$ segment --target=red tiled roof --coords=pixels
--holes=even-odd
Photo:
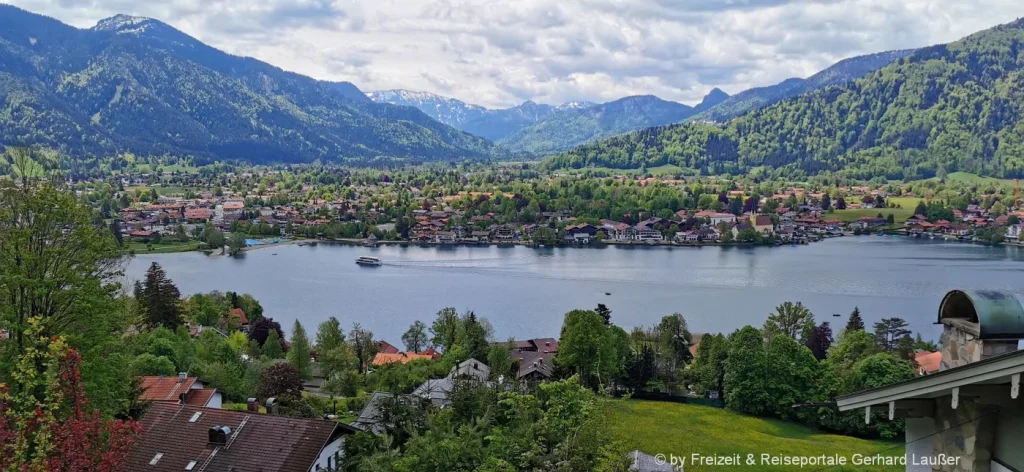
[[[163,401],[178,401],[180,394],[188,392],[192,385],[197,379],[194,377],[187,377],[184,381],[180,381],[177,376],[172,377],[160,376],[143,376],[141,379],[141,387],[143,391],[140,400],[156,402]]]
[[[314,465],[323,447],[340,434],[343,427],[332,421],[294,418],[156,402],[140,420],[144,432],[132,447],[129,458],[122,468],[125,472],[183,471],[191,461],[197,461],[194,470],[214,471],[257,471],[306,472]],[[213,447],[209,443],[209,430],[214,427],[228,427],[232,431],[228,446]],[[150,465],[157,454],[163,454],[155,464]],[[200,413],[194,422],[189,421],[196,413]]]
[[[186,401],[184,402],[188,405],[205,407],[213,397],[217,390],[213,388],[205,388],[203,389],[191,389],[186,396]]]
[[[923,374],[928,374],[940,371],[942,356],[941,352],[920,351],[920,352],[915,353],[915,360]]]
[[[385,341],[378,341],[378,352],[382,353],[393,354],[399,353],[400,351],[399,349],[390,344]]]
[[[244,311],[240,308],[232,308],[229,312],[229,316],[233,317],[234,316],[238,316],[240,320],[241,325],[245,325],[249,323]]]

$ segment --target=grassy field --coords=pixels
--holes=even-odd
[[[145,254],[168,253],[186,252],[198,250],[201,244],[197,241],[182,242],[176,241],[161,242],[154,244],[150,244],[134,241],[126,241],[125,247],[127,251],[132,251],[136,254]]]
[[[826,218],[833,218],[845,222],[850,222],[855,221],[863,217],[876,217],[880,212],[884,217],[891,213],[897,223],[905,222],[909,217],[913,216],[914,210],[921,198],[913,197],[890,197],[887,202],[899,205],[902,208],[884,208],[835,210],[833,213],[827,215]]]
[[[690,457],[694,452],[703,455],[726,455],[739,454],[745,459],[749,453],[759,458],[762,453],[791,456],[813,456],[837,454],[851,460],[854,454],[901,456],[904,450],[901,443],[865,440],[844,436],[820,433],[795,423],[746,416],[727,410],[704,406],[640,400],[625,400],[612,407],[611,432],[616,439],[625,443],[629,450],[639,449],[650,454],[660,454]],[[689,472],[700,470],[761,470],[780,471],[801,470],[796,467],[769,466],[717,467],[695,467],[687,461],[684,469]],[[886,467],[842,466],[826,469],[831,472],[842,471],[891,471],[904,470],[904,466]],[[802,470],[820,470],[825,467],[817,466]]]

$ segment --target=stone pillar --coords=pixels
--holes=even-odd
[[[976,332],[961,326],[945,324],[940,340],[942,357],[941,370],[954,368],[1016,351],[1018,340],[979,340]],[[968,323],[961,323],[962,326]]]
[[[960,397],[958,408],[954,410],[951,405],[951,397],[947,396],[936,399],[935,420],[935,430],[940,432],[933,437],[932,456],[937,457],[943,455],[960,458],[956,465],[934,465],[932,471],[951,472],[990,472],[992,453],[994,445],[996,422],[998,415],[990,414],[996,407],[977,403],[972,399]]]

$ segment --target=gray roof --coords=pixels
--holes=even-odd
[[[656,457],[638,450],[627,453],[631,460],[630,471],[645,472],[675,472],[680,469],[675,468],[669,464],[665,463],[663,458],[660,462]]]

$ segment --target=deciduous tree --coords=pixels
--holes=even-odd
[[[813,314],[805,307],[800,302],[794,303],[787,301],[776,307],[775,313],[771,314],[766,321],[763,329],[765,338],[770,339],[776,335],[784,335],[796,340],[802,340],[806,332],[808,335],[813,328]]]
[[[407,350],[409,351],[418,353],[423,351],[427,343],[426,325],[417,319],[402,336],[402,340]]]

